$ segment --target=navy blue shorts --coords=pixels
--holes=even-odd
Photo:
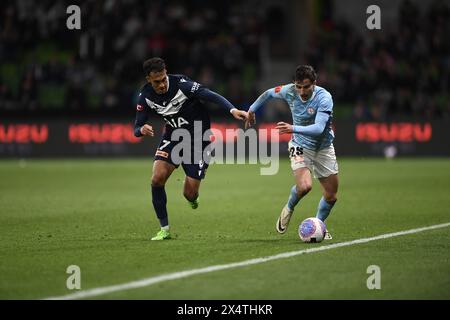
[[[193,143],[185,143],[182,141],[171,141],[171,133],[166,132],[161,139],[160,143],[156,151],[155,160],[161,160],[172,164],[177,168],[181,165],[186,175],[194,179],[200,180],[204,179],[211,157],[211,142],[207,141],[202,141],[200,149],[199,147],[195,148]],[[173,152],[174,147],[178,148]]]

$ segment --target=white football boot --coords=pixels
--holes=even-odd
[[[326,240],[330,240],[333,239],[332,236],[328,231],[328,229],[325,233],[324,239]]]
[[[287,231],[287,228],[288,226],[293,213],[293,211],[291,211],[286,207],[288,206],[284,206],[281,212],[280,216],[277,221],[276,225],[276,229],[278,233],[283,234]]]

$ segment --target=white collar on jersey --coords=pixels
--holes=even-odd
[[[316,87],[314,87],[314,90],[312,96],[307,100],[303,100],[300,95],[298,95],[302,103],[305,103],[312,100],[315,96],[316,92]]]

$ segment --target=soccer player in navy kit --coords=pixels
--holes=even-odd
[[[202,141],[203,133],[210,129],[210,119],[206,108],[200,100],[210,101],[226,108],[238,120],[246,120],[246,112],[237,109],[225,98],[183,75],[177,75],[167,74],[165,63],[163,59],[155,57],[145,61],[143,67],[147,82],[141,89],[136,110],[136,118],[134,131],[135,137],[154,136],[153,127],[146,122],[151,111],[163,117],[166,123],[164,133],[156,152],[151,183],[153,205],[162,229],[151,240],[162,240],[170,238],[168,216],[166,207],[167,199],[165,189],[165,183],[176,168],[181,164],[186,175],[183,193],[193,209],[198,208],[198,198],[201,179],[205,178],[205,173],[208,166],[209,158],[205,159],[202,155],[210,153],[204,151],[210,146],[210,141]],[[178,129],[185,129],[190,133],[191,143],[186,144],[194,149],[194,139],[200,139],[202,148],[200,158],[191,156],[189,161],[184,160],[180,162],[171,152],[175,146],[183,141],[172,140],[172,135]]]

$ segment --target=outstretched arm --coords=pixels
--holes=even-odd
[[[213,91],[209,90],[208,88],[202,87],[197,91],[197,97],[198,97],[204,100],[212,102],[229,110],[230,112],[234,117],[235,118],[239,120],[245,120],[246,118],[246,113],[243,111],[239,110],[232,105],[227,99]]]
[[[262,106],[264,105],[266,101],[267,101],[273,97],[272,92],[274,90],[273,88],[267,90],[257,98],[257,99],[250,107],[248,111],[254,113]]]
[[[248,111],[248,114],[247,119],[245,124],[245,128],[247,128],[253,126],[256,122],[255,112],[261,107],[270,99],[276,97],[280,97],[281,99],[282,95],[281,96],[280,92],[283,86],[277,86],[279,87],[272,88],[267,90],[257,98],[257,99],[250,107]]]
[[[280,133],[300,133],[306,135],[313,136],[317,136],[322,134],[329,119],[331,113],[323,111],[319,111],[316,116],[314,124],[306,126],[295,126],[282,122],[277,123],[277,127],[276,128],[280,130]]]

